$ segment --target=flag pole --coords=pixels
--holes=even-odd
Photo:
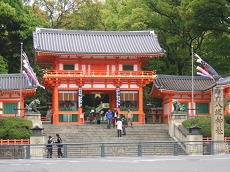
[[[21,51],[20,62],[21,60],[20,69],[20,106],[19,110],[20,114],[19,112],[19,117],[23,116],[22,115],[22,108],[23,110],[22,101],[23,103],[22,98],[22,91],[23,79],[22,72],[23,74],[22,67],[22,60],[23,46],[23,42],[21,42]]]
[[[194,105],[194,68],[193,70],[194,66],[194,58],[193,45],[191,46],[192,60],[192,100],[191,104],[192,104],[191,110],[193,110],[191,112],[193,113],[191,114],[193,118],[195,108]]]

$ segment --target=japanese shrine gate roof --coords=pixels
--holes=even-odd
[[[165,52],[160,46],[158,41],[157,36],[153,31],[88,31],[70,30],[48,29],[40,28],[36,28],[36,30],[33,34],[33,41],[35,50],[38,52],[63,53],[68,54],[94,54],[101,55],[99,54],[118,55],[153,55],[162,54]]]
[[[154,86],[160,90],[164,90],[182,92],[191,92],[192,90],[192,76],[186,76],[168,75],[157,75],[157,77],[153,82],[153,86]],[[215,81],[212,80],[208,78],[200,76],[194,76],[194,92],[198,92],[205,91],[209,89],[215,85]]]
[[[24,74],[22,78],[20,77],[21,76],[20,73],[15,73],[17,74],[0,74],[0,91],[16,91],[21,89],[24,90],[31,89],[35,89],[35,88],[32,84],[33,84],[31,79],[29,79],[31,84],[32,85],[30,85],[28,80],[24,77]],[[21,78],[22,80],[22,82],[21,83]],[[22,87],[21,84],[22,83]]]

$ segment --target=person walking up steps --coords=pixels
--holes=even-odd
[[[111,127],[112,113],[110,110],[110,109],[106,112],[105,116],[107,120],[107,128],[110,129]]]
[[[133,129],[132,123],[133,115],[130,109],[129,109],[127,114],[128,124],[130,123],[130,124]]]
[[[116,123],[117,129],[118,137],[121,137],[122,125],[122,121],[118,118],[117,122]]]
[[[63,145],[61,144],[62,142],[62,140],[59,134],[56,134],[57,139],[55,143],[59,144],[57,145],[58,149],[58,158],[62,157],[63,159],[63,154],[61,148],[62,150]]]

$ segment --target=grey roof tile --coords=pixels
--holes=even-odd
[[[36,51],[57,53],[76,54],[97,54],[128,55],[145,55],[162,54],[165,52],[160,46],[158,41],[157,36],[153,31],[88,31],[70,30],[48,29],[41,28],[37,28],[35,32],[33,32],[33,39],[34,47]]]
[[[20,88],[21,88],[23,89],[21,90],[31,89],[35,89],[35,86],[34,88],[33,83],[31,79],[30,80],[30,81],[32,85],[29,85],[29,83],[23,75],[22,79],[22,88],[21,86],[20,84],[21,76],[20,78],[21,74],[19,73],[15,73],[17,74],[0,74],[0,90],[3,91],[11,91],[20,90]]]
[[[157,79],[153,81],[153,85],[157,88],[161,90],[175,91],[188,92],[192,91],[192,76],[187,76],[169,75],[157,75]],[[212,80],[208,78],[200,76],[194,76],[194,92],[206,91],[215,85],[215,81]]]

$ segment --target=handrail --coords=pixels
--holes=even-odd
[[[155,71],[91,71],[73,70],[45,70],[43,71],[44,75],[43,78],[52,77],[151,77],[157,72]]]
[[[0,139],[0,145],[3,145],[8,144],[6,145],[13,144],[30,144],[30,139],[5,139],[7,140]]]

